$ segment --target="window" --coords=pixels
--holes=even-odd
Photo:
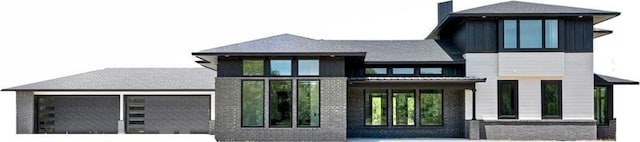
[[[387,73],[387,68],[366,68],[365,70],[365,74],[370,75],[386,75]]]
[[[420,74],[431,75],[437,75],[442,74],[442,68],[420,68]]]
[[[545,48],[558,48],[558,20],[545,20]]]
[[[385,90],[369,90],[365,91],[365,125],[368,126],[383,126],[387,125],[387,94]]]
[[[309,127],[316,127],[320,126],[320,81],[298,81],[297,88],[298,86],[298,92],[297,103],[298,107],[297,112],[298,112],[297,116],[298,120],[297,119],[298,126]]]
[[[398,75],[410,75],[414,74],[414,69],[412,68],[393,68],[392,71],[393,74]]]
[[[270,62],[271,76],[291,76],[292,67],[291,66],[291,60],[271,60]]]
[[[607,102],[607,91],[608,93],[607,87],[595,87],[594,90],[594,100],[595,106],[594,104],[595,113],[594,115],[598,125],[606,125],[608,124],[608,120],[607,115],[608,115]]]
[[[561,104],[562,94],[561,81],[559,80],[547,81],[543,80],[542,82],[541,80],[542,87],[541,85],[542,91],[542,118],[545,119],[561,119],[562,109],[562,102]]]
[[[442,91],[440,90],[421,90],[420,93],[420,125],[443,125],[442,104]]]
[[[242,96],[241,102],[242,100],[241,127],[261,127],[265,125],[263,125],[264,95],[264,81],[256,80],[255,81],[249,80],[243,80],[242,83]]]
[[[519,30],[519,34],[520,48],[542,48],[542,21],[540,20],[520,20],[519,26],[520,26]]]
[[[543,20],[537,19],[539,20],[503,20],[503,48],[506,49],[540,49],[542,48],[555,49],[559,48],[558,30],[558,20],[554,19],[547,19]]]
[[[298,60],[298,75],[301,76],[318,76],[319,74],[319,60],[315,59],[306,59],[302,60]]]
[[[504,20],[504,28],[503,32],[504,42],[504,48],[506,49],[517,48],[517,21],[515,20]]]
[[[499,80],[498,83],[498,118],[501,119],[517,119],[518,117],[518,84],[517,80]]]
[[[269,100],[269,122],[270,126],[275,127],[292,127],[292,121],[291,117],[292,113],[292,81],[286,80],[271,80],[269,86],[270,93]]]
[[[394,90],[392,94],[393,96],[393,104],[392,109],[393,107],[393,124],[394,126],[401,125],[415,125],[415,99],[414,90]]]
[[[246,59],[242,60],[242,66],[243,76],[260,76],[264,75],[264,61],[260,59]]]

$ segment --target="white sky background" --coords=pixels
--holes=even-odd
[[[227,1],[193,0],[170,1],[162,0],[5,0],[0,2],[0,89],[110,67],[201,67],[193,62],[197,59],[189,54],[192,52],[284,33],[289,33],[316,39],[386,39],[423,39],[434,28],[437,21],[437,3],[442,0],[404,0],[400,1],[358,0],[322,0],[312,1],[290,0],[231,0]],[[638,62],[637,38],[640,28],[635,28],[640,12],[632,1],[612,0],[587,1],[581,0],[541,0],[536,2],[623,12],[621,16],[599,24],[594,27],[614,30],[613,34],[602,37],[595,40],[594,64],[596,72],[640,81]],[[634,103],[640,99],[640,86],[618,86],[615,90],[615,114],[618,119],[618,138],[634,138],[633,127],[640,127],[640,118],[632,108],[640,108],[640,103]],[[0,92],[0,113],[5,115],[0,122],[0,136],[15,134],[15,96],[13,92]],[[454,0],[454,11],[495,3],[504,0]]]

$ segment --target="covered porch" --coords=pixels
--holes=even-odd
[[[476,77],[351,77],[348,82],[347,101],[347,136],[352,138],[354,137],[393,138],[416,138],[420,137],[443,138],[466,138],[468,130],[468,125],[465,125],[465,121],[474,119],[475,103],[474,98],[476,82],[483,82],[487,79]]]

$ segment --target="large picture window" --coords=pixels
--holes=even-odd
[[[503,39],[503,48],[506,49],[539,49],[543,48],[556,49],[559,47],[558,40],[559,42],[558,29],[558,20],[554,19],[529,19],[527,20],[503,20],[502,25],[503,23],[502,35]]]
[[[392,105],[393,111],[393,125],[415,125],[415,95],[414,90],[393,90],[393,102],[392,100],[393,107]]]
[[[607,87],[601,87],[599,86],[594,88],[594,100],[595,106],[594,104],[595,109],[594,113],[595,119],[596,120],[598,125],[606,125],[608,124],[607,113],[608,115],[607,102]]]
[[[270,63],[270,72],[271,76],[291,76],[292,68],[291,60],[285,59],[287,60],[271,60]]]
[[[242,97],[241,101],[242,105],[242,118],[241,123],[242,127],[260,127],[264,126],[263,123],[264,111],[263,113],[264,107],[264,81],[244,80],[246,81],[242,81]]]
[[[298,89],[297,103],[298,107],[297,112],[298,113],[297,118],[298,118],[297,123],[298,126],[307,127],[316,127],[320,126],[320,81],[309,81],[303,80],[305,81],[298,81],[297,87]]]
[[[242,60],[242,68],[243,76],[260,76],[264,75],[264,61],[261,59],[246,59]]]
[[[559,80],[555,80],[551,81],[547,80],[543,80],[542,82],[541,80],[542,88],[542,118],[545,119],[561,119],[562,109],[562,94],[562,89],[561,85],[563,83]]]
[[[302,59],[298,60],[298,75],[301,76],[318,76],[319,74],[319,60],[315,59]]]
[[[369,90],[365,91],[365,125],[368,126],[382,126],[387,125],[387,94],[385,90]]]
[[[420,103],[419,101],[420,107],[420,125],[443,125],[442,100],[442,91],[440,90],[421,90],[420,93]]]
[[[271,80],[269,86],[270,95],[269,98],[269,120],[270,126],[275,127],[292,127],[292,121],[291,117],[292,113],[292,81],[288,80]]]
[[[518,117],[518,84],[517,80],[499,80],[498,83],[498,118],[501,119],[517,119]]]

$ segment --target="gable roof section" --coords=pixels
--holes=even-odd
[[[215,80],[216,72],[205,68],[109,68],[68,76],[24,85],[5,89],[2,91],[214,91]]]
[[[427,38],[437,38],[440,30],[451,23],[459,22],[468,17],[476,17],[480,18],[484,16],[493,17],[527,16],[593,16],[593,23],[594,25],[620,15],[619,12],[601,10],[582,8],[565,6],[546,4],[516,1],[507,1],[478,7],[449,13],[447,17],[440,23],[437,26],[430,34]]]
[[[345,56],[365,56],[365,62],[371,63],[386,62],[428,62],[451,63],[463,63],[464,59],[461,52],[451,44],[431,39],[423,40],[317,40],[289,34],[283,34],[281,35],[273,36],[256,40],[225,46],[194,52],[193,55],[198,56],[214,55],[215,56],[227,55],[234,56],[274,56],[278,55],[285,56],[326,55]]]
[[[598,74],[594,74],[594,84],[597,85],[610,85],[623,84],[638,85],[639,83],[640,82],[624,79],[615,77],[604,75]]]

